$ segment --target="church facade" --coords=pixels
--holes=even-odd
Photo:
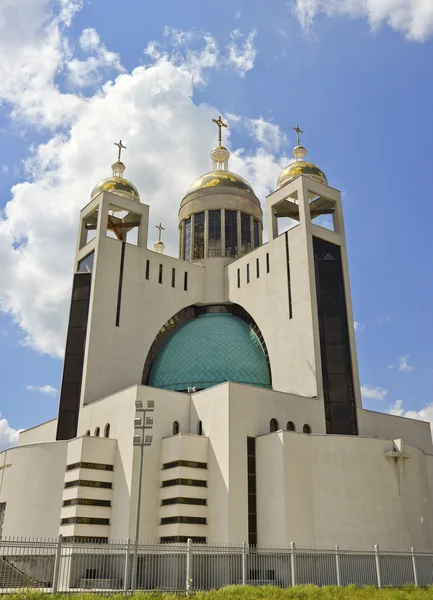
[[[179,210],[179,258],[167,257],[160,237],[153,250],[148,248],[149,206],[140,202],[139,192],[125,177],[120,152],[111,176],[96,186],[80,218],[58,418],[20,433],[19,445],[0,453],[0,519],[2,536],[53,537],[61,534],[69,541],[136,539],[137,501],[140,508],[138,538],[144,541],[260,544],[370,547],[377,544],[390,549],[433,548],[433,447],[428,423],[362,409],[341,196],[317,166],[305,160],[306,151],[299,140],[294,152],[295,161],[281,172],[275,190],[266,199],[267,242],[263,244],[263,210],[250,184],[228,169],[229,152],[221,143],[221,118],[216,121],[220,131],[219,145],[211,152],[213,170],[198,178],[187,191]],[[286,220],[292,219],[296,225],[284,232]]]

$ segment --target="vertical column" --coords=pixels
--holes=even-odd
[[[237,210],[237,235],[238,239],[237,248],[237,257],[239,257],[243,255],[242,249],[241,228],[241,212]]]
[[[379,550],[379,546],[375,544],[374,548],[375,558],[376,569],[377,581],[377,587],[380,588],[382,587],[382,578],[380,560]]]
[[[415,552],[413,546],[411,549],[412,566],[413,568],[414,581],[414,585],[418,587],[418,578],[417,569]]]
[[[209,210],[205,209],[204,228],[204,258],[208,258],[208,250],[209,230]]]
[[[224,257],[226,256],[225,243],[225,208],[221,209],[221,256]]]
[[[191,217],[191,239],[190,252],[190,256],[189,260],[190,262],[193,260],[194,256],[194,214],[192,214]]]
[[[296,547],[294,542],[291,542],[291,552],[290,556],[291,570],[291,579],[292,587],[296,587],[296,557],[295,553],[296,551]]]
[[[335,544],[335,556],[336,568],[336,572],[337,586],[341,586],[341,576],[340,565],[339,546]]]
[[[254,250],[255,246],[254,243],[254,219],[252,215],[250,215],[250,232],[251,246],[251,250]]]
[[[179,259],[182,260],[183,258],[184,238],[185,221],[183,220],[182,220],[179,227]]]
[[[189,537],[187,541],[186,552],[186,593],[187,595],[191,592],[192,573],[192,541]]]

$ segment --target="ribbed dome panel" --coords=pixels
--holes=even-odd
[[[183,391],[190,387],[201,389],[208,388],[226,381],[236,382],[266,388],[270,388],[270,375],[267,360],[257,337],[251,328],[242,320],[232,315],[219,313],[202,315],[183,326],[167,341],[160,351],[153,365],[150,376],[149,386],[178,391]]]

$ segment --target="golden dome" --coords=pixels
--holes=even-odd
[[[323,171],[313,163],[306,161],[295,161],[282,170],[277,181],[277,189],[292,180],[299,175],[305,175],[323,184],[327,185],[327,178]]]
[[[227,187],[245,191],[255,195],[252,188],[245,179],[234,173],[224,170],[216,170],[207,173],[196,179],[188,189],[185,195],[187,195],[200,189],[220,187]]]
[[[100,192],[106,191],[125,198],[139,202],[140,202],[140,196],[135,186],[130,181],[118,176],[112,176],[101,181],[95,186],[91,194],[92,201]]]

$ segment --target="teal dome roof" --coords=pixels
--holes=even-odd
[[[226,381],[242,383],[259,387],[269,388],[271,383],[268,363],[258,338],[252,329],[242,320],[230,314],[222,313],[202,315],[179,328],[167,341],[161,349],[152,367],[149,382],[149,386],[178,391],[183,391],[190,387],[201,389],[208,388]]]

